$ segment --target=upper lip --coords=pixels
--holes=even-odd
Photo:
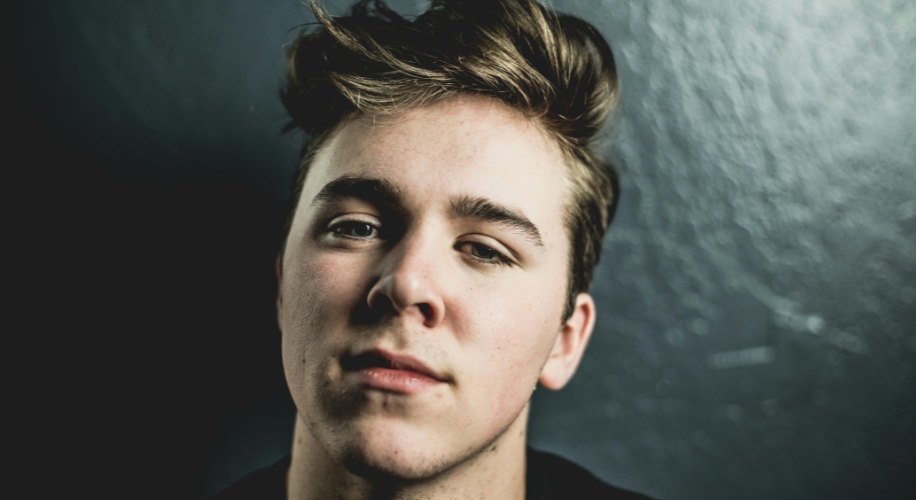
[[[429,377],[438,381],[446,381],[446,377],[441,375],[431,368],[425,363],[414,356],[404,353],[394,353],[380,349],[372,349],[353,356],[346,356],[341,360],[341,364],[344,370],[358,370],[371,367],[379,367],[397,370],[402,370],[411,371]]]

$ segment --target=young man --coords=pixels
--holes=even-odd
[[[435,0],[428,12],[409,22],[377,2],[359,1],[348,16],[331,18],[314,6],[319,27],[301,35],[289,52],[289,81],[282,95],[293,123],[308,135],[293,192],[294,205],[284,249],[278,263],[279,291],[277,302],[285,373],[298,413],[291,456],[238,482],[217,498],[362,499],[405,499],[644,498],[606,485],[572,463],[525,448],[529,400],[537,384],[559,390],[573,377],[595,323],[595,304],[587,292],[618,194],[613,172],[591,145],[615,103],[617,82],[611,51],[599,34],[586,22],[552,12],[531,0]]]

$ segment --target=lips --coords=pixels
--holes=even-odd
[[[341,359],[341,366],[343,370],[357,377],[362,384],[370,388],[385,391],[409,394],[419,393],[447,382],[446,378],[415,357],[404,354],[397,354],[378,349],[374,349],[355,356],[346,356]]]

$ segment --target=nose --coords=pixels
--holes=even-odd
[[[386,308],[398,315],[418,318],[427,329],[437,326],[445,318],[445,304],[439,287],[442,267],[436,265],[437,260],[441,260],[441,256],[436,255],[434,246],[417,235],[406,235],[403,239],[395,245],[381,263],[381,276],[371,289],[367,297],[368,306],[377,314],[387,312]]]

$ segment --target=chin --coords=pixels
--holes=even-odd
[[[345,436],[339,436],[342,448],[335,453],[344,467],[353,474],[369,479],[394,483],[407,483],[431,479],[450,469],[467,458],[474,451],[460,450],[449,450],[450,446],[428,432],[424,432],[412,423],[387,421],[367,423],[363,422]]]

